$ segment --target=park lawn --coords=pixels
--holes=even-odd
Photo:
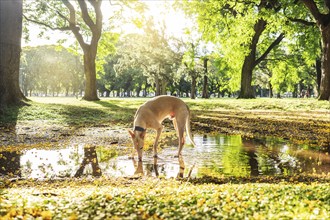
[[[0,196],[0,219],[29,219],[33,218],[44,219],[330,219],[330,182],[314,182],[302,183],[294,182],[260,183],[233,183],[215,184],[211,183],[193,184],[185,180],[163,179],[148,177],[141,177],[133,179],[83,179],[39,182],[41,181],[21,181],[10,183]]]
[[[239,99],[198,99],[194,100],[183,98],[192,111],[192,127],[193,133],[212,133],[239,134],[247,138],[260,137],[274,137],[286,139],[298,144],[306,144],[312,146],[321,146],[330,147],[330,101],[319,101],[315,99],[278,99],[262,98],[245,100]],[[13,129],[16,133],[23,130],[21,142],[25,142],[24,138],[28,138],[28,142],[56,142],[61,139],[76,135],[84,128],[98,128],[102,127],[124,129],[132,127],[134,115],[137,108],[149,98],[103,98],[99,101],[89,102],[74,98],[58,97],[32,97],[30,105],[17,108],[10,108],[1,116],[0,136],[5,142],[12,138],[3,137],[12,135]],[[169,123],[165,121],[166,128],[173,128]],[[33,135],[39,133],[38,138]]]
[[[270,177],[217,179],[210,177],[198,179],[168,179],[147,177],[115,178],[94,178],[50,180],[0,180],[0,219],[34,219],[102,219],[106,218],[131,219],[212,219],[245,219],[330,219],[330,181],[328,175],[318,177],[301,176],[297,177]],[[318,146],[329,146],[330,122],[330,102],[311,99],[256,99],[252,100],[222,99],[196,100],[184,99],[191,109],[193,133],[217,133],[240,134],[246,137],[270,136],[279,137],[303,144],[312,144]],[[148,98],[105,98],[95,102],[88,102],[72,98],[32,98],[30,105],[17,108],[10,108],[1,116],[0,133],[1,146],[26,148],[40,145],[44,147],[57,145],[61,141],[78,137],[77,141],[88,141],[80,137],[81,132],[86,129],[102,131],[103,128],[125,129],[131,127],[135,111]],[[167,122],[165,127],[170,127]]]
[[[1,116],[3,122],[16,122],[41,121],[65,125],[86,126],[97,124],[110,123],[118,123],[127,124],[131,123],[136,110],[139,106],[150,98],[104,98],[99,101],[90,102],[70,97],[31,97],[30,106],[25,106],[18,108],[9,108],[5,115]],[[303,119],[329,119],[330,105],[330,101],[319,101],[315,99],[274,99],[264,98],[243,100],[245,99],[230,99],[226,98],[220,99],[198,99],[192,100],[185,97],[183,100],[188,104],[193,113],[196,113],[197,116],[203,116],[202,112],[206,113],[213,112],[244,112],[257,114],[267,112],[268,116],[277,116],[276,119],[285,119],[285,116],[294,113],[298,114]]]

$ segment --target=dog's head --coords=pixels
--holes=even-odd
[[[144,143],[144,136],[145,138],[146,131],[134,131],[128,130],[129,133],[132,139],[133,145],[136,150],[138,153],[138,157],[139,161],[142,161],[142,155]]]

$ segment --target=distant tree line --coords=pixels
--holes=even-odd
[[[193,34],[188,33],[185,40],[166,36],[166,27],[155,23],[151,17],[143,22],[142,33],[123,35],[105,33],[99,44],[99,54],[96,59],[97,69],[97,87],[98,95],[102,97],[134,97],[167,94],[195,98],[196,96],[203,97],[238,97],[240,93],[240,78],[235,69],[234,63],[229,62],[224,56],[207,48],[206,44],[201,35],[196,38],[189,37]],[[59,95],[72,96],[83,96],[85,83],[82,60],[77,48],[65,48],[61,46],[41,46],[24,48],[21,60],[21,78],[20,85],[26,96],[35,95],[42,95],[55,96]],[[304,97],[317,96],[320,84],[318,57],[313,60],[307,54],[305,47],[308,43],[294,44],[290,43],[277,47],[268,55],[268,59],[262,60],[254,72],[252,87],[254,96],[267,97]],[[109,45],[109,41],[116,42]]]
[[[81,95],[84,87],[83,66],[81,60],[81,56],[75,55],[67,49],[60,46],[40,46],[36,47],[25,47],[22,52],[20,70],[20,86],[25,96],[56,96],[60,95],[71,96],[76,96]]]

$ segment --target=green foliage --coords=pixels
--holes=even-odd
[[[148,83],[156,85],[156,94],[164,94],[166,86],[171,82],[178,66],[179,58],[178,59],[179,54],[171,48],[170,41],[165,34],[165,25],[160,23],[157,28],[154,19],[150,18],[142,21],[144,22],[143,30],[143,34],[130,34],[124,37],[120,43],[117,55],[120,57],[116,66],[117,72],[121,72],[127,70],[133,73],[143,71],[143,75],[147,77]],[[131,68],[137,69],[135,71]]]
[[[45,94],[52,93],[53,96],[63,91],[67,96],[70,90],[74,94],[79,92],[82,88],[83,71],[83,67],[79,57],[74,55],[65,48],[61,46],[39,46],[37,47],[29,47],[23,48],[21,63],[21,77],[22,75],[21,85],[22,89],[26,95],[31,95],[31,93],[38,93],[40,92]]]
[[[147,178],[134,181],[124,181],[114,184],[104,179],[94,180],[93,184],[86,184],[82,187],[80,183],[68,182],[61,185],[44,187],[40,193],[32,188],[14,188],[5,190],[6,194],[2,195],[0,215],[6,218],[22,218],[20,217],[51,219],[49,218],[72,219],[106,218],[145,219],[210,219],[214,218],[239,219],[245,218],[262,219],[296,218],[303,219],[309,218],[324,219],[329,218],[329,183],[295,184],[282,183],[278,184],[225,184],[221,185],[209,184],[195,185],[188,183],[172,180],[163,180]]]
[[[109,56],[110,56],[116,53],[116,45],[119,39],[119,36],[121,36],[117,33],[105,32],[103,33],[98,46],[98,50],[96,62],[96,71],[98,74],[97,76],[104,74],[104,70],[103,67],[106,62],[106,57]]]
[[[217,95],[231,95],[238,91],[240,87],[242,65],[244,60],[251,50],[250,45],[254,35],[254,25],[261,19],[266,22],[266,27],[258,41],[255,59],[259,58],[281,33],[285,33],[285,38],[278,47],[274,48],[263,61],[256,66],[252,84],[264,89],[269,89],[273,88],[275,92],[282,94],[286,92],[293,91],[298,94],[297,88],[311,89],[316,87],[315,60],[320,58],[320,33],[316,26],[305,26],[299,21],[314,22],[308,10],[300,3],[295,4],[291,1],[252,1],[245,2],[229,1],[177,1],[176,8],[184,9],[185,13],[198,25],[198,30],[191,28],[185,29],[185,35],[182,40],[175,36],[169,36],[165,23],[147,15],[147,3],[130,1],[117,2],[124,7],[116,7],[117,3],[111,6],[115,12],[109,21],[104,23],[105,27],[99,43],[96,63],[99,91],[108,93],[116,91],[112,94],[123,94],[138,93],[143,89],[145,94],[154,90],[158,95],[167,92],[189,94],[187,88],[191,86],[192,77],[197,79],[197,91],[201,91],[201,85],[199,77],[203,72],[202,57],[207,55],[209,59],[209,84],[210,93]],[[26,5],[24,12],[27,18],[42,21],[50,27],[66,27],[69,23],[58,16],[58,12],[67,17],[70,13],[61,1],[36,1]],[[129,19],[138,29],[137,34],[128,34],[122,37],[117,33],[112,32],[116,26],[125,24]],[[78,12],[76,21],[80,26],[84,39],[90,39],[91,34]],[[212,43],[212,52],[205,52],[205,45]],[[89,8],[92,20],[96,20],[91,8]],[[125,12],[131,14],[124,18],[120,15]],[[76,45],[71,50],[78,54]],[[171,9],[172,4],[164,4],[167,8]],[[71,2],[78,10],[79,6]],[[114,73],[108,71],[113,68]],[[132,83],[125,83],[128,79]],[[264,6],[265,2],[269,5]]]
[[[250,47],[255,35],[255,24],[262,19],[267,24],[258,41],[255,59],[258,59],[261,55],[265,53],[271,44],[277,37],[281,33],[285,34],[286,39],[282,41],[279,47],[282,53],[272,52],[268,56],[264,63],[256,67],[256,74],[254,78],[254,84],[258,84],[263,80],[267,80],[266,86],[269,82],[278,93],[283,92],[292,91],[302,78],[303,71],[314,65],[315,61],[320,55],[320,47],[319,45],[320,37],[316,26],[306,26],[302,24],[304,21],[312,23],[313,20],[308,11],[301,3],[294,3],[290,1],[243,1],[239,2],[235,1],[197,1],[177,1],[176,5],[184,10],[188,15],[196,17],[196,21],[204,39],[213,42],[217,47],[216,55],[220,55],[223,63],[227,63],[230,70],[226,73],[230,79],[228,84],[229,90],[237,91],[240,84],[240,74],[244,60],[251,51]],[[264,77],[265,66],[266,66],[268,77]],[[309,81],[309,85],[316,85]],[[312,79],[304,77],[307,81]],[[298,58],[300,60],[298,65],[297,63]],[[300,72],[298,67],[302,67]]]

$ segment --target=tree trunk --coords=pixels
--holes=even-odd
[[[155,85],[156,89],[155,96],[157,96],[161,95],[161,87],[160,83],[161,85],[160,80],[158,74],[155,74]]]
[[[254,56],[250,53],[248,57],[245,58],[241,74],[241,88],[239,96],[239,98],[247,98],[247,99],[251,98],[255,98],[255,96],[252,85],[252,76],[254,67]]]
[[[322,67],[321,80],[320,87],[319,100],[330,100],[330,22],[328,22],[327,26],[323,27],[321,25],[322,45]]]
[[[273,88],[271,83],[269,82],[268,81],[269,87],[269,97],[272,98],[273,98]]]
[[[317,90],[318,94],[320,94],[321,77],[322,73],[322,63],[320,59],[318,57],[316,60],[315,66],[316,70],[316,74]]]
[[[192,74],[191,77],[192,77],[191,88],[191,99],[195,99],[196,97],[196,81],[197,77]]]
[[[202,98],[209,98],[208,89],[208,79],[207,75],[208,71],[207,66],[208,59],[206,58],[204,58],[204,74],[203,87]]]
[[[241,86],[240,93],[238,98],[255,98],[255,96],[252,85],[252,79],[253,69],[255,68],[256,64],[256,53],[258,41],[262,33],[265,30],[267,22],[260,18],[254,26],[254,35],[252,39],[252,41],[249,48],[250,49],[250,53],[245,57],[243,65],[241,72]]]
[[[325,1],[323,1],[327,12],[327,14],[323,14],[318,8],[318,6],[315,1],[311,0],[301,0],[305,6],[310,11],[312,16],[314,17],[321,33],[322,43],[322,71],[321,76],[319,100],[330,100],[330,18],[329,20],[330,14],[330,2],[329,0]]]
[[[165,79],[162,79],[161,82],[161,93],[162,95],[166,95],[168,93],[166,91],[167,83]]]
[[[89,48],[84,50],[84,66],[85,80],[86,78],[85,85],[85,93],[83,99],[89,101],[95,101],[99,100],[98,96],[97,95],[96,73],[95,61],[96,57],[96,50],[95,52],[89,47]]]
[[[11,0],[9,1],[0,1],[0,109],[4,108],[9,105],[18,105],[22,104],[27,100],[21,91],[19,87],[19,73],[20,57],[21,47],[22,25],[22,0]]]

